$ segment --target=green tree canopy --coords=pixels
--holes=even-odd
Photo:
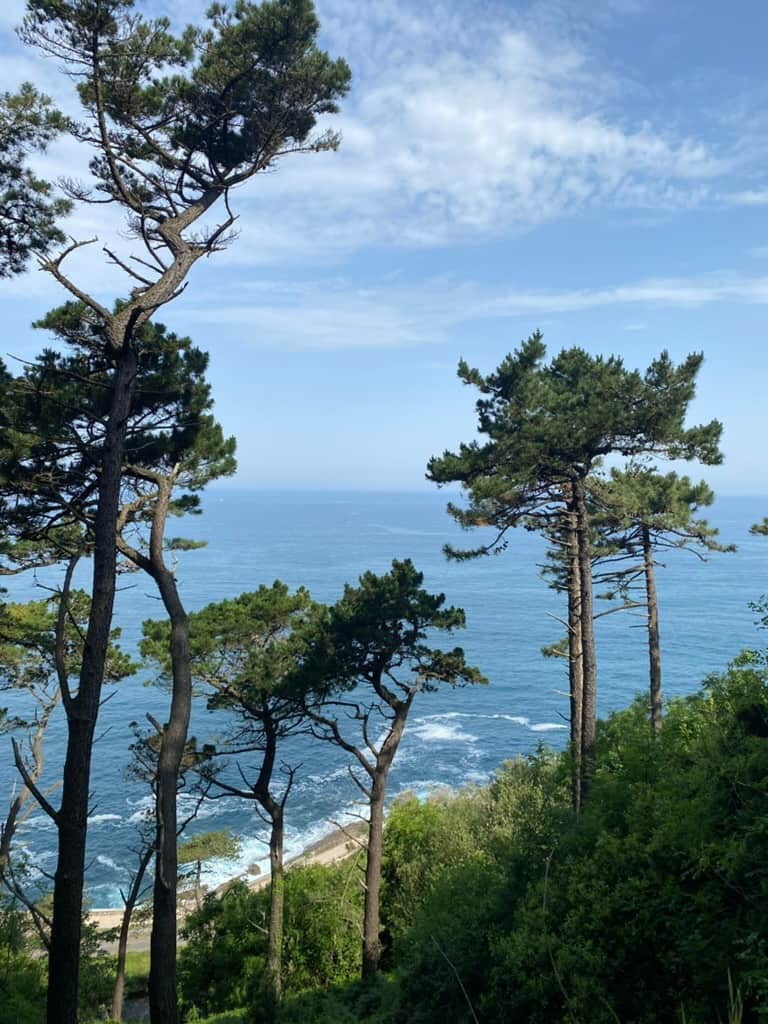
[[[69,196],[85,202],[116,202],[126,215],[130,235],[140,254],[105,249],[106,259],[128,276],[122,299],[112,310],[97,299],[93,282],[75,282],[62,267],[68,255],[88,240],[80,240],[46,260],[41,266],[100,322],[106,345],[114,359],[111,401],[104,422],[92,540],[93,600],[81,670],[78,717],[68,719],[69,738],[64,769],[62,811],[66,839],[59,835],[50,972],[49,1024],[75,1024],[79,962],[78,956],[91,749],[99,710],[108,635],[116,587],[115,543],[122,496],[125,432],[138,375],[137,334],[162,306],[178,297],[195,262],[227,245],[236,219],[230,203],[230,192],[289,153],[333,149],[339,141],[336,133],[312,135],[317,118],[333,112],[348,87],[349,70],[342,60],[333,61],[316,46],[318,23],[310,0],[268,0],[260,5],[237,0],[230,9],[219,3],[209,9],[207,26],[171,33],[169,19],[148,19],[137,13],[131,0],[29,0],[21,38],[54,58],[77,83],[84,119],[71,125],[71,136],[92,149],[92,185],[69,182]],[[151,1010],[173,1022],[177,1014],[175,997],[169,985],[164,1007]],[[152,509],[155,516],[166,498]]]
[[[74,527],[91,537],[98,500],[99,467],[106,438],[105,424],[112,399],[114,359],[105,343],[103,323],[82,303],[71,302],[50,312],[35,325],[65,344],[65,351],[47,349],[16,378],[4,372],[3,422],[0,426],[0,493],[5,499],[6,532],[22,542],[50,539],[51,531]],[[123,524],[147,518],[154,474],[169,474],[180,465],[170,512],[180,514],[199,509],[199,491],[211,477],[234,472],[234,439],[225,437],[210,413],[213,403],[205,375],[209,357],[187,339],[150,320],[137,332],[138,379],[126,428],[122,486]]]
[[[28,158],[31,153],[43,151],[54,138],[66,129],[66,121],[51,105],[50,99],[33,88],[31,84],[25,83],[14,93],[0,93],[0,278],[13,276],[23,271],[32,252],[42,256],[55,244],[64,243],[65,237],[57,223],[71,208],[70,200],[53,197],[51,185],[36,175],[29,167]]]
[[[364,979],[378,973],[382,949],[379,926],[383,817],[388,775],[401,740],[412,704],[419,691],[435,691],[441,683],[452,686],[487,682],[477,668],[468,665],[461,647],[445,650],[429,645],[434,630],[449,633],[465,624],[464,610],[445,606],[445,595],[428,593],[423,587],[423,577],[409,560],[393,560],[391,572],[381,575],[365,572],[356,587],[346,585],[342,597],[330,608],[327,616],[315,624],[299,675],[312,687],[315,703],[306,707],[315,735],[337,745],[355,760],[351,776],[366,799],[369,810],[365,884],[362,969]]]
[[[695,380],[703,360],[701,353],[691,354],[676,368],[665,351],[643,372],[627,369],[620,357],[593,356],[579,348],[564,349],[548,364],[543,363],[547,352],[540,333],[536,332],[490,374],[484,375],[461,360],[458,370],[459,379],[481,391],[477,401],[478,429],[488,440],[462,443],[456,453],[446,452],[429,460],[426,477],[439,485],[460,482],[470,501],[465,509],[449,504],[450,513],[462,527],[491,526],[503,533],[537,512],[562,502],[562,486],[586,478],[606,455],[633,457],[648,454],[666,458],[696,459],[711,465],[723,461],[719,446],[722,427],[717,420],[691,428],[685,425],[686,410],[695,393]],[[493,549],[485,546],[470,552],[447,552],[455,555],[485,553]]]
[[[283,958],[284,823],[286,805],[292,789],[297,767],[278,761],[286,737],[308,727],[302,698],[306,696],[296,666],[305,648],[304,632],[323,610],[302,587],[292,594],[284,583],[279,581],[231,600],[213,603],[189,617],[189,659],[192,679],[208,698],[208,709],[230,712],[230,725],[219,747],[219,753],[260,755],[259,763],[246,770],[238,759],[240,783],[234,785],[218,776],[210,779],[220,793],[254,801],[258,816],[269,826],[270,902],[267,947],[267,979],[275,1004],[282,996]],[[169,649],[170,623],[147,621],[140,650],[168,676],[173,668]]]
[[[504,549],[508,530],[518,525],[551,530],[554,516],[562,516],[572,554],[569,626],[572,637],[578,619],[580,680],[576,682],[573,660],[571,674],[571,731],[576,775],[594,759],[597,668],[594,638],[591,533],[586,481],[606,456],[686,458],[713,464],[722,461],[719,444],[722,427],[718,421],[688,428],[685,423],[689,403],[695,395],[695,380],[704,357],[696,352],[676,367],[665,351],[643,372],[627,369],[620,357],[593,356],[579,347],[562,350],[548,365],[542,335],[537,331],[487,376],[460,361],[459,379],[481,391],[476,404],[479,431],[487,440],[468,442],[429,460],[426,477],[439,485],[458,481],[469,497],[465,508],[450,503],[447,510],[462,527],[492,526],[497,533],[490,542],[471,550],[445,549],[449,557],[470,558]],[[583,791],[585,775],[573,791]]]

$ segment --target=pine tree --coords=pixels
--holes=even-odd
[[[52,140],[66,130],[67,122],[51,105],[50,98],[38,92],[28,83],[23,83],[16,93],[0,93],[0,278],[13,276],[24,271],[31,255],[36,254],[43,259],[52,246],[64,243],[65,238],[57,222],[68,213],[72,204],[68,199],[53,196],[51,185],[33,173],[27,164],[30,153],[44,151]]]
[[[716,421],[689,429],[683,425],[703,356],[693,353],[677,368],[664,352],[643,373],[627,369],[620,358],[592,356],[580,348],[563,349],[548,365],[543,364],[546,352],[540,333],[536,333],[486,377],[462,361],[457,372],[464,383],[476,387],[483,396],[477,400],[478,431],[488,439],[462,444],[457,453],[446,452],[429,460],[427,478],[439,484],[460,482],[470,499],[466,509],[449,504],[449,512],[465,529],[487,524],[498,532],[491,544],[466,551],[446,550],[452,557],[473,557],[503,548],[509,529],[543,516],[546,522],[557,513],[572,517],[578,564],[582,666],[581,737],[582,792],[594,757],[597,679],[593,621],[592,555],[587,479],[605,455],[635,457],[645,454],[674,458],[697,458],[710,464],[722,460],[718,445],[722,426]]]
[[[700,551],[734,551],[734,545],[724,546],[717,542],[718,531],[702,519],[694,518],[700,508],[711,506],[715,495],[704,481],[695,484],[686,476],[680,477],[674,472],[663,475],[645,465],[633,464],[623,471],[613,468],[607,480],[596,483],[593,493],[598,507],[599,526],[620,556],[629,559],[631,565],[619,570],[618,587],[627,594],[640,579],[644,593],[643,603],[646,609],[649,657],[649,705],[652,728],[657,735],[662,728],[662,682],[658,600],[655,575],[656,552],[673,549],[688,549],[704,557]]]
[[[284,852],[285,808],[293,786],[296,767],[284,767],[284,783],[277,780],[279,754],[286,738],[308,728],[302,699],[307,696],[296,683],[294,669],[302,648],[301,630],[320,610],[303,587],[291,594],[286,585],[277,580],[272,586],[209,605],[189,616],[191,675],[199,691],[207,696],[209,709],[226,711],[234,720],[227,735],[219,745],[217,753],[240,757],[245,753],[261,755],[256,777],[252,779],[240,767],[241,785],[230,784],[218,776],[211,781],[222,793],[253,801],[269,825],[270,887],[270,912],[267,937],[267,976],[273,1004],[280,1003],[282,988],[282,953],[284,886]],[[168,622],[146,621],[141,653],[168,675],[172,669],[168,645]]]
[[[92,282],[77,283],[63,268],[67,256],[87,241],[81,239],[41,264],[87,310],[111,360],[111,397],[100,454],[92,541],[93,563],[92,607],[79,682],[77,716],[71,716],[64,768],[49,977],[49,1023],[76,1024],[81,906],[91,757],[115,592],[117,530],[126,437],[141,355],[140,331],[158,309],[181,294],[191,267],[226,244],[236,219],[230,205],[230,192],[290,153],[335,149],[339,140],[334,132],[312,135],[317,116],[334,112],[349,83],[349,70],[342,60],[333,61],[315,46],[318,24],[310,0],[272,0],[259,4],[236,0],[232,9],[218,3],[209,9],[207,29],[189,28],[174,36],[167,19],[146,19],[133,10],[132,0],[30,0],[21,38],[56,59],[76,82],[85,117],[69,129],[75,139],[92,150],[93,187],[70,182],[69,195],[78,202],[114,202],[127,213],[129,229],[141,255],[105,250],[105,257],[128,276],[127,295],[111,309],[96,299]],[[216,209],[224,209],[217,224],[209,225]]]
[[[165,561],[165,548],[185,545],[165,538],[168,517],[198,509],[198,491],[213,477],[234,471],[234,439],[226,439],[210,414],[210,390],[205,377],[208,357],[189,342],[148,321],[140,329],[140,374],[125,432],[116,545],[127,560],[153,578],[173,624],[171,635],[174,671],[170,716],[159,740],[156,793],[158,805],[152,946],[155,966],[149,979],[153,1003],[175,1007],[177,777],[185,749],[191,700],[186,616],[173,570]],[[41,325],[53,330],[69,349],[65,353],[49,351],[8,388],[11,425],[5,435],[9,449],[24,453],[2,488],[14,501],[6,511],[6,524],[21,545],[56,550],[62,534],[79,530],[80,542],[69,568],[94,547],[99,497],[99,459],[112,397],[111,363],[99,324],[93,325],[83,304],[70,303],[48,315]],[[71,733],[79,727],[82,686],[63,700]],[[59,809],[55,821],[60,834],[67,825]]]
[[[379,907],[384,809],[388,776],[417,693],[435,691],[439,685],[479,684],[486,681],[477,669],[466,665],[463,649],[437,650],[425,642],[434,629],[449,633],[465,625],[464,611],[454,607],[444,608],[444,594],[432,595],[422,587],[423,577],[409,560],[393,562],[391,572],[380,576],[368,571],[360,578],[358,587],[346,586],[342,598],[331,607],[327,619],[319,621],[300,673],[313,692],[314,702],[306,708],[316,736],[337,745],[356,761],[352,777],[368,804],[368,835],[365,876],[362,970],[363,979],[379,972],[381,952]]]

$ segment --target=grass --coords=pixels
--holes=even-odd
[[[150,956],[149,951],[127,952],[126,961],[126,977],[125,994],[127,998],[146,993],[150,966]]]

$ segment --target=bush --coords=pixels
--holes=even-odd
[[[46,991],[45,963],[33,959],[2,941],[0,945],[0,1024],[41,1024],[45,1017]]]
[[[182,1009],[188,1016],[192,1010],[204,1015],[247,1007],[252,1013],[265,1005],[266,930],[269,906],[268,890],[250,891],[244,883],[233,884],[222,897],[207,896],[200,910],[190,915],[184,932],[188,941],[179,954],[179,985]],[[353,859],[334,867],[295,867],[286,872],[283,965],[283,988],[288,993],[343,984],[357,975],[360,963],[361,891],[358,867]]]
[[[333,871],[320,868],[295,869],[287,877],[284,1024],[469,1024],[476,1018],[487,1024],[550,1024],[570,1020],[601,1024],[717,1024],[723,1020],[749,1024],[768,1021],[768,672],[764,661],[745,656],[696,695],[670,703],[660,737],[651,735],[645,698],[598,725],[597,766],[580,816],[569,808],[568,756],[539,754],[505,765],[488,787],[436,795],[423,803],[410,796],[395,803],[385,826],[382,918],[388,933],[387,963],[391,974],[365,985],[353,980],[359,965],[360,888],[351,863]],[[198,971],[201,997],[246,999],[251,1020],[258,1019],[264,938],[253,925],[266,920],[266,894],[249,894],[243,887],[204,907],[183,957],[191,980]],[[215,993],[217,972],[231,972]]]
[[[505,766],[489,788],[420,804],[410,799],[395,808],[390,819],[386,895],[399,1000],[393,1017],[404,1024],[472,1021],[474,1012],[486,1024],[519,1020],[531,1024],[576,1019],[596,1024],[679,1024],[684,1013],[688,1024],[714,1024],[728,1015],[730,981],[743,1002],[743,1022],[768,1020],[768,814],[768,681],[763,666],[746,657],[721,676],[710,678],[703,693],[670,704],[659,742],[650,734],[645,699],[599,725],[597,770],[579,819],[567,807],[565,754],[553,761],[543,756]]]

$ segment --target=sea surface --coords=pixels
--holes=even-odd
[[[390,797],[408,790],[424,795],[435,787],[484,782],[504,760],[534,750],[539,743],[559,749],[567,738],[567,680],[564,662],[542,657],[539,649],[561,637],[564,598],[549,588],[539,573],[545,546],[536,535],[517,530],[503,554],[465,563],[446,562],[441,549],[446,542],[476,546],[479,533],[462,534],[444,511],[447,494],[243,492],[223,488],[206,495],[203,515],[172,524],[172,533],[208,542],[205,548],[180,555],[177,576],[188,611],[280,579],[293,588],[305,585],[316,599],[331,602],[365,570],[387,572],[393,558],[411,558],[425,578],[425,586],[466,611],[467,627],[454,637],[490,684],[421,695],[416,700],[390,776]],[[667,698],[695,691],[708,674],[720,670],[744,647],[763,647],[768,637],[757,629],[749,604],[768,590],[768,539],[749,536],[748,527],[768,513],[768,498],[721,498],[707,515],[725,543],[737,543],[736,554],[713,554],[704,562],[689,551],[664,552],[658,572],[664,691]],[[94,763],[87,869],[88,897],[96,907],[119,906],[136,860],[136,831],[152,802],[145,785],[127,774],[132,721],[144,722],[147,711],[163,720],[169,698],[145,670],[111,689],[101,712]],[[297,738],[284,753],[284,762],[300,766],[287,809],[289,856],[360,811],[360,795],[349,777],[346,757],[326,743]],[[624,706],[648,684],[643,612],[608,615],[597,622],[600,715]],[[249,802],[230,798],[205,800],[186,833],[228,827],[243,840],[238,861],[211,863],[204,880],[212,886],[257,864],[266,871],[265,831]],[[135,651],[144,618],[162,617],[162,608],[145,576],[121,575],[115,620],[126,648]],[[38,810],[21,827],[17,845],[27,853],[33,877],[43,878],[55,868],[55,829]],[[60,713],[46,735],[45,785],[54,785],[66,735]],[[41,598],[57,579],[55,570],[31,578],[8,580],[9,599]],[[207,713],[201,700],[194,714],[192,731],[201,741],[222,734],[224,719]],[[6,751],[0,764],[0,792],[5,800],[16,784],[8,737],[0,737]],[[7,693],[0,702],[21,714],[19,698]],[[192,811],[196,798],[182,794],[181,810]],[[244,758],[246,774],[255,758]]]

